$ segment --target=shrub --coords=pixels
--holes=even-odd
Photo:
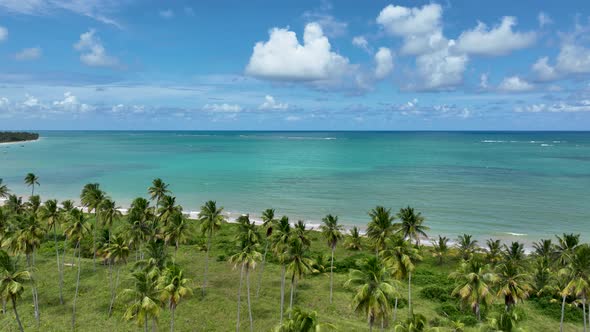
[[[422,289],[419,294],[422,298],[431,300],[435,300],[441,302],[445,302],[451,299],[450,295],[453,290],[447,287],[442,287],[434,285],[430,285],[432,286],[427,286]]]
[[[529,302],[533,304],[535,308],[542,312],[543,315],[550,317],[558,321],[561,319],[561,299],[554,299],[550,296],[544,296],[542,297],[529,298]],[[564,320],[572,322],[578,322],[582,320],[582,310],[575,306],[567,305],[567,300],[564,312]]]

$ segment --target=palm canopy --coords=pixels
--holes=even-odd
[[[111,262],[115,263],[120,262],[126,262],[128,257],[130,253],[130,248],[127,241],[126,237],[122,234],[117,234],[111,238],[110,243],[106,244],[106,246],[104,250],[105,254],[105,258]]]
[[[49,231],[55,228],[59,222],[61,215],[58,205],[57,200],[51,199],[45,202],[39,211],[39,216],[42,220],[46,222]]]
[[[169,221],[163,228],[164,241],[168,244],[174,244],[176,251],[179,247],[179,245],[186,242],[190,236],[192,232],[192,225],[182,213],[177,211],[170,216]]]
[[[406,239],[414,240],[418,246],[420,242],[420,237],[428,238],[426,231],[430,229],[429,227],[422,225],[425,219],[420,212],[415,211],[413,207],[408,206],[405,208],[401,208],[397,215],[401,222],[399,223],[395,223],[394,227],[398,229],[398,233],[400,233],[404,239]]]
[[[169,185],[165,183],[162,179],[158,178],[157,178],[152,181],[152,185],[148,188],[148,192],[152,200],[156,200],[156,202],[160,202],[161,199],[166,195],[170,193],[170,191],[168,188]]]
[[[160,300],[168,303],[169,309],[174,310],[177,306],[182,298],[192,294],[192,289],[187,285],[190,283],[190,279],[184,277],[184,272],[177,264],[171,263],[166,266],[158,282],[158,288],[162,290]]]
[[[0,198],[4,198],[8,197],[10,191],[6,184],[3,184],[3,180],[4,179],[0,178]]]
[[[104,192],[100,189],[100,185],[97,183],[89,183],[84,186],[82,191],[80,195],[81,203],[88,208],[90,213],[93,209],[96,214],[98,212],[98,208],[101,203],[105,197]]]
[[[215,201],[207,201],[201,208],[199,215],[200,229],[202,234],[210,236],[221,227],[221,223],[225,220],[225,218],[222,213],[223,211],[223,207],[218,208]]]
[[[488,266],[475,257],[470,260],[462,262],[458,270],[450,274],[450,278],[455,280],[456,286],[453,290],[452,295],[460,298],[462,302],[470,306],[477,318],[481,320],[480,311],[480,306],[490,304],[493,300],[492,286],[496,278],[494,274],[490,272]]]
[[[145,271],[137,271],[132,274],[134,287],[123,291],[123,294],[133,298],[124,315],[125,320],[131,320],[135,319],[139,326],[145,325],[147,332],[147,323],[149,319],[155,319],[159,316],[160,308],[162,303],[160,299],[161,295],[158,286],[158,278],[157,274],[149,273]]]
[[[286,321],[281,325],[274,330],[277,332],[320,332],[326,328],[332,329],[333,325],[329,324],[325,324],[320,323],[318,315],[316,311],[309,311],[296,307],[291,310],[291,318]]]
[[[498,288],[497,297],[504,297],[504,301],[507,309],[519,302],[523,301],[529,296],[532,291],[531,278],[529,274],[521,272],[520,267],[513,262],[509,261],[498,266],[496,277],[496,285]]]
[[[122,214],[119,207],[117,206],[116,202],[109,197],[105,197],[102,201],[99,206],[99,213],[102,224],[108,228],[111,228],[113,222],[118,220],[121,218]]]
[[[273,209],[269,208],[269,209],[264,210],[261,216],[263,223],[262,227],[267,230],[266,231],[266,237],[268,237],[272,236],[273,228],[277,222],[277,220],[275,217],[275,209]]]
[[[29,271],[19,271],[18,266],[4,250],[0,250],[0,297],[15,300],[19,298],[24,291],[24,284],[31,281],[31,277]]]
[[[566,291],[585,301],[590,297],[590,247],[587,243],[579,246],[575,249],[574,254],[571,259],[568,267],[564,269],[567,274],[569,281],[568,285],[566,287]]]
[[[33,173],[27,173],[24,179],[24,183],[28,186],[32,187],[32,196],[34,193],[34,189],[35,185],[40,185],[39,181],[39,177],[37,176]]]
[[[441,264],[444,256],[449,250],[448,241],[450,240],[446,237],[442,236],[439,235],[437,240],[432,240],[431,242],[433,249],[433,257],[438,257],[439,259],[439,264]]]
[[[580,242],[580,234],[574,234],[572,233],[568,234],[564,233],[561,237],[556,235],[557,240],[556,253],[560,264],[563,266],[567,265],[573,257],[576,248]]]
[[[523,262],[525,258],[524,244],[516,241],[513,241],[510,246],[504,245],[504,249],[502,253],[503,259],[505,262],[509,262],[513,264],[519,264]]]
[[[75,243],[79,243],[90,231],[91,227],[87,218],[80,210],[75,209],[70,212],[64,232],[67,238],[71,241]]]
[[[486,254],[486,258],[488,262],[494,266],[501,260],[502,256],[502,245],[500,240],[498,239],[489,239],[485,241],[487,246]]]
[[[459,235],[459,236],[457,240],[457,245],[460,252],[464,260],[466,260],[470,258],[473,253],[477,250],[477,240],[473,239],[472,235],[468,234]]]
[[[415,262],[422,260],[422,258],[419,254],[419,250],[414,247],[408,240],[406,240],[399,236],[394,236],[388,239],[387,238],[385,249],[380,254],[386,264],[392,267],[393,275],[397,280],[407,277],[409,273],[413,272],[415,268]]]
[[[24,214],[26,215],[17,216],[17,225],[18,229],[15,234],[16,240],[14,243],[17,246],[12,249],[16,252],[20,252],[28,255],[32,253],[35,249],[39,247],[45,235],[45,230],[34,215],[30,214]]]
[[[347,238],[345,244],[346,244],[346,248],[350,250],[360,250],[362,249],[362,245],[361,234],[359,229],[357,226],[353,226],[350,230],[350,237]]]
[[[367,236],[371,241],[377,252],[384,248],[386,240],[393,234],[394,230],[393,222],[394,218],[391,214],[390,209],[387,209],[382,206],[378,206],[369,212],[371,220],[368,225],[367,230]]]
[[[273,233],[271,240],[273,250],[280,260],[284,259],[283,254],[286,250],[292,236],[292,230],[289,221],[288,217],[284,216],[277,223],[276,229]]]
[[[540,241],[536,242],[533,243],[533,255],[547,262],[550,262],[555,256],[555,246],[552,241],[551,239],[541,239]]]
[[[337,242],[343,238],[342,230],[343,226],[338,224],[338,217],[329,214],[323,218],[322,221],[324,224],[320,226],[320,229],[324,238],[327,242],[329,247],[333,249],[336,247]]]
[[[13,194],[8,195],[8,199],[5,203],[6,208],[11,212],[15,214],[19,214],[25,211],[25,205],[23,204],[22,197],[17,196]]]
[[[176,197],[172,196],[164,195],[166,196],[161,197],[158,205],[159,205],[157,213],[160,220],[165,226],[168,223],[173,214],[178,213],[182,213],[182,208],[180,205],[176,205]]]
[[[295,238],[290,241],[290,243],[286,253],[287,271],[291,273],[292,277],[300,279],[305,275],[314,271],[313,266],[313,260],[306,256],[306,246],[303,242],[296,238]]]

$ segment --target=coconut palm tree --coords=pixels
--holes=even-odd
[[[76,308],[76,302],[79,290],[81,266],[81,252],[80,243],[85,236],[91,231],[91,227],[87,218],[82,211],[75,209],[70,212],[68,222],[65,231],[65,235],[72,243],[76,243],[74,250],[78,250],[77,265],[77,275],[76,288],[73,302],[72,321],[72,329],[75,330]]]
[[[554,257],[555,259],[555,253],[556,249],[551,239],[542,239],[539,241],[533,243],[533,248],[534,250],[533,255],[540,259],[547,262],[551,262]]]
[[[272,236],[273,230],[277,221],[275,218],[275,209],[266,209],[262,214],[261,218],[263,222],[262,228],[266,230],[265,235],[266,233],[266,238],[264,252],[262,257],[262,261],[258,279],[257,291],[256,292],[256,297],[258,297],[260,290],[262,282],[262,278],[264,270],[268,248],[271,242],[270,237]]]
[[[352,306],[354,311],[367,317],[369,328],[371,332],[375,322],[379,319],[383,320],[387,318],[391,311],[391,304],[394,298],[397,298],[398,281],[393,279],[390,272],[391,270],[383,260],[378,257],[370,257],[362,262],[358,269],[351,269],[349,277],[344,286],[353,287],[355,292],[352,302]]]
[[[443,259],[446,254],[448,253],[449,249],[448,243],[449,239],[446,237],[438,235],[438,240],[432,240],[433,253],[433,257],[438,257],[438,261],[439,265],[443,263]]]
[[[311,247],[311,241],[309,237],[309,230],[307,230],[307,226],[304,221],[300,220],[298,220],[295,224],[293,228],[293,237],[299,239],[303,246],[307,248]]]
[[[313,260],[307,257],[307,250],[308,248],[306,244],[298,238],[293,238],[290,242],[286,253],[286,257],[287,267],[286,265],[287,272],[291,273],[291,289],[289,310],[292,310],[293,307],[295,291],[297,286],[297,282],[307,274],[313,272]]]
[[[394,218],[391,214],[391,210],[387,209],[382,206],[377,206],[372,210],[368,213],[371,219],[367,227],[367,236],[371,241],[376,252],[376,255],[378,255],[380,250],[384,249],[386,240],[393,234],[394,230],[393,222]]]
[[[290,226],[288,217],[283,216],[278,222],[271,238],[272,245],[272,249],[274,253],[281,265],[281,279],[280,322],[281,325],[283,321],[285,287],[286,267],[287,257],[286,252],[289,246],[290,241],[293,236],[293,232]]]
[[[24,330],[17,309],[17,301],[21,296],[24,291],[24,284],[31,281],[31,277],[29,271],[19,271],[18,268],[17,263],[13,261],[5,251],[0,250],[0,296],[4,299],[10,299],[20,332],[24,332]]]
[[[531,279],[530,275],[522,271],[522,269],[513,261],[508,261],[499,265],[497,271],[495,284],[498,289],[497,294],[498,297],[504,297],[505,309],[508,312],[516,303],[524,301],[529,296],[532,291]]]
[[[9,212],[10,212],[17,215],[22,213],[25,211],[26,207],[22,200],[22,197],[19,197],[13,194],[8,195],[8,199],[5,203],[5,205]]]
[[[105,193],[100,189],[100,185],[97,183],[90,183],[85,185],[80,195],[81,202],[83,206],[87,207],[89,213],[94,212],[95,220],[93,230],[93,267],[96,272],[96,235],[99,228],[99,208],[105,198]]]
[[[558,258],[558,262],[561,267],[567,266],[571,260],[575,252],[576,247],[580,244],[580,234],[574,234],[572,233],[568,234],[564,233],[561,237],[556,235],[558,241],[555,253]]]
[[[472,235],[466,234],[464,234],[459,236],[457,240],[457,244],[459,251],[461,255],[464,260],[468,260],[473,254],[477,249],[477,240],[473,240]]]
[[[410,317],[412,314],[411,287],[412,273],[414,271],[416,262],[422,260],[422,258],[419,254],[419,250],[414,247],[410,242],[410,240],[406,240],[398,236],[394,236],[386,241],[386,246],[381,255],[386,263],[392,267],[394,277],[399,280],[407,277],[408,283],[408,307]],[[395,312],[397,309],[397,297],[395,300]],[[394,313],[394,320],[396,318]]]
[[[571,257],[569,266],[567,268],[568,283],[566,287],[566,292],[575,296],[581,300],[583,308],[584,331],[586,331],[586,305],[588,298],[590,295],[590,247],[587,243],[579,246],[575,249],[574,255]]]
[[[35,185],[39,186],[39,177],[38,177],[33,173],[27,173],[27,174],[24,179],[24,183],[28,186],[32,188],[31,191],[31,196],[35,195],[34,194]]]
[[[525,253],[523,244],[516,241],[513,241],[510,246],[504,245],[504,249],[502,253],[502,257],[505,262],[515,265],[522,264],[525,259]]]
[[[108,238],[110,239],[110,233],[112,226],[114,222],[119,220],[122,216],[122,212],[120,211],[120,207],[117,206],[116,202],[109,197],[105,197],[102,201],[99,206],[99,212],[100,220],[103,226],[108,230],[109,234]]]
[[[148,192],[150,196],[151,200],[155,200],[156,201],[156,205],[159,205],[160,201],[163,197],[171,192],[168,188],[169,185],[165,183],[162,179],[158,178],[157,178],[152,181],[152,185],[148,188]]]
[[[182,214],[182,207],[176,204],[176,197],[165,195],[159,199],[158,208],[158,215],[159,219],[165,227],[167,225],[170,219],[173,215],[178,213]]]
[[[132,273],[134,287],[123,291],[123,295],[130,296],[132,299],[131,303],[124,314],[124,319],[129,320],[136,320],[138,326],[144,325],[144,331],[148,332],[148,323],[150,319],[154,325],[160,313],[161,301],[161,293],[158,287],[159,275],[150,271],[140,270]]]
[[[114,285],[111,282],[111,298],[110,302],[108,315],[111,316],[114,303],[119,282],[120,263],[126,264],[127,260],[130,253],[130,249],[126,237],[122,234],[118,234],[112,237],[104,251],[105,253],[105,257],[109,262],[109,264],[114,264],[117,266],[116,271],[116,277]]]
[[[54,246],[55,246],[57,266],[59,278],[59,292],[60,304],[64,304],[63,297],[63,274],[60,262],[59,248],[58,244],[57,235],[57,228],[59,223],[62,219],[62,216],[58,206],[57,200],[52,199],[45,202],[40,211],[40,218],[47,223],[48,232],[49,231],[53,230]]]
[[[495,266],[501,261],[502,257],[502,245],[500,240],[496,239],[487,239],[486,242],[487,249],[486,252],[486,261],[493,267]]]
[[[481,305],[485,305],[490,304],[493,300],[492,284],[495,282],[495,275],[489,271],[488,266],[483,263],[478,259],[474,258],[463,262],[460,266],[457,271],[451,273],[449,277],[455,280],[456,286],[453,290],[452,295],[457,296],[461,299],[462,303],[469,305],[477,319],[481,322]]]
[[[31,195],[25,205],[26,209],[32,214],[37,215],[38,211],[41,206],[41,201],[40,196],[36,195]]]
[[[206,291],[208,270],[210,250],[211,250],[211,243],[214,233],[220,228],[222,223],[225,219],[223,215],[223,207],[218,208],[215,201],[207,201],[201,208],[199,215],[200,229],[201,233],[207,237],[207,245],[206,258],[203,283],[202,294],[204,296]]]
[[[322,222],[325,224],[320,226],[322,234],[331,250],[331,256],[330,279],[330,303],[332,303],[333,293],[333,274],[334,252],[338,241],[342,239],[342,226],[338,224],[338,217],[329,214],[322,219]]]
[[[394,223],[394,227],[397,228],[397,232],[401,234],[404,239],[415,240],[416,245],[420,245],[420,236],[428,238],[426,231],[430,229],[429,227],[422,225],[425,219],[420,212],[416,212],[414,209],[409,206],[405,208],[401,208],[397,215],[398,219],[400,219],[401,223]]]
[[[357,226],[353,226],[350,230],[349,234],[350,236],[346,238],[345,242],[346,248],[346,249],[351,250],[361,250],[362,248],[362,243],[360,231],[358,227]]]
[[[174,332],[175,312],[177,306],[181,300],[191,294],[192,294],[192,289],[188,286],[190,279],[185,278],[183,270],[177,265],[172,263],[167,265],[158,282],[158,287],[161,291],[161,301],[168,304],[171,316],[170,327],[171,332]]]
[[[4,179],[0,178],[0,198],[7,198],[9,195],[10,190],[9,189],[6,184],[3,184],[3,180]]]
[[[172,244],[174,245],[174,257],[176,260],[176,255],[180,244],[186,243],[192,232],[192,226],[188,219],[179,211],[174,212],[168,219],[168,223],[163,226],[163,234],[165,242],[169,245]]]
[[[128,228],[127,230],[131,245],[133,246],[136,252],[136,260],[140,260],[143,259],[143,246],[144,242],[154,235],[153,232],[154,231],[152,223],[155,218],[153,209],[150,205],[149,201],[144,198],[138,197],[132,201],[127,218],[128,224]]]
[[[288,320],[284,323],[275,329],[275,332],[321,332],[324,327],[331,329],[335,327],[331,324],[325,323],[320,323],[318,315],[316,311],[312,311],[304,310],[296,306],[292,311],[292,318]]]

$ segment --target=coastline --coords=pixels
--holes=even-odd
[[[15,141],[9,142],[0,142],[0,146],[3,145],[12,145],[28,143],[32,143],[37,142],[42,139],[41,138],[40,136],[39,138],[32,140]]]

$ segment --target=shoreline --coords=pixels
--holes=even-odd
[[[11,145],[27,143],[31,143],[38,142],[41,138],[40,136],[39,138],[32,140],[15,141],[9,142],[0,142],[0,146],[3,145]]]

